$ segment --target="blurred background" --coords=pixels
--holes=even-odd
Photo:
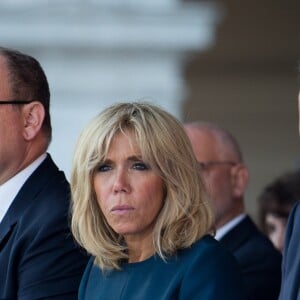
[[[36,57],[42,65],[48,77],[52,95],[51,109],[53,126],[53,140],[49,151],[69,178],[73,150],[80,131],[89,120],[109,104],[122,101],[146,100],[160,105],[184,122],[202,120],[216,123],[230,130],[240,142],[246,162],[250,169],[250,182],[246,196],[246,206],[251,215],[257,220],[257,197],[263,187],[280,174],[300,167],[300,155],[298,129],[297,100],[300,84],[299,76],[300,44],[300,1],[274,1],[269,0],[249,1],[218,0],[214,1],[151,0],[0,0],[0,45],[20,50]]]

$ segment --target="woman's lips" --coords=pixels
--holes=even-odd
[[[111,209],[111,211],[112,213],[117,214],[125,214],[132,211],[133,210],[135,209],[131,206],[127,205],[117,205],[115,206]]]

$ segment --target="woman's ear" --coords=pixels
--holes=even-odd
[[[45,112],[44,107],[41,102],[35,101],[25,105],[22,108],[22,112],[24,123],[23,131],[23,135],[25,140],[29,141],[35,138],[40,131],[45,117]]]
[[[243,197],[244,194],[248,183],[249,177],[249,172],[247,167],[243,164],[237,164],[237,165],[233,167],[231,171],[232,173],[232,177],[233,195],[236,197]]]

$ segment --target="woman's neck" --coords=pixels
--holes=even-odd
[[[128,261],[129,263],[140,262],[145,260],[150,257],[155,253],[152,238],[152,236],[145,239],[133,239],[129,237],[125,237],[126,244],[128,249],[128,255],[129,259]]]

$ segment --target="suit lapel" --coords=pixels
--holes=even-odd
[[[26,181],[15,198],[12,203],[0,224],[0,251],[8,240],[11,233],[14,227],[15,226],[25,210],[29,209],[31,205],[34,201],[36,196],[44,185],[45,185],[54,172],[57,172],[57,168],[51,158],[49,154],[48,154],[46,159],[42,163],[31,175]]]
[[[0,225],[0,251],[6,243],[9,238],[10,235],[13,230],[14,226],[17,223],[8,219],[10,218],[4,218]]]
[[[220,239],[220,241],[229,251],[233,252],[237,249],[257,230],[253,222],[248,215],[245,218],[226,234]]]

